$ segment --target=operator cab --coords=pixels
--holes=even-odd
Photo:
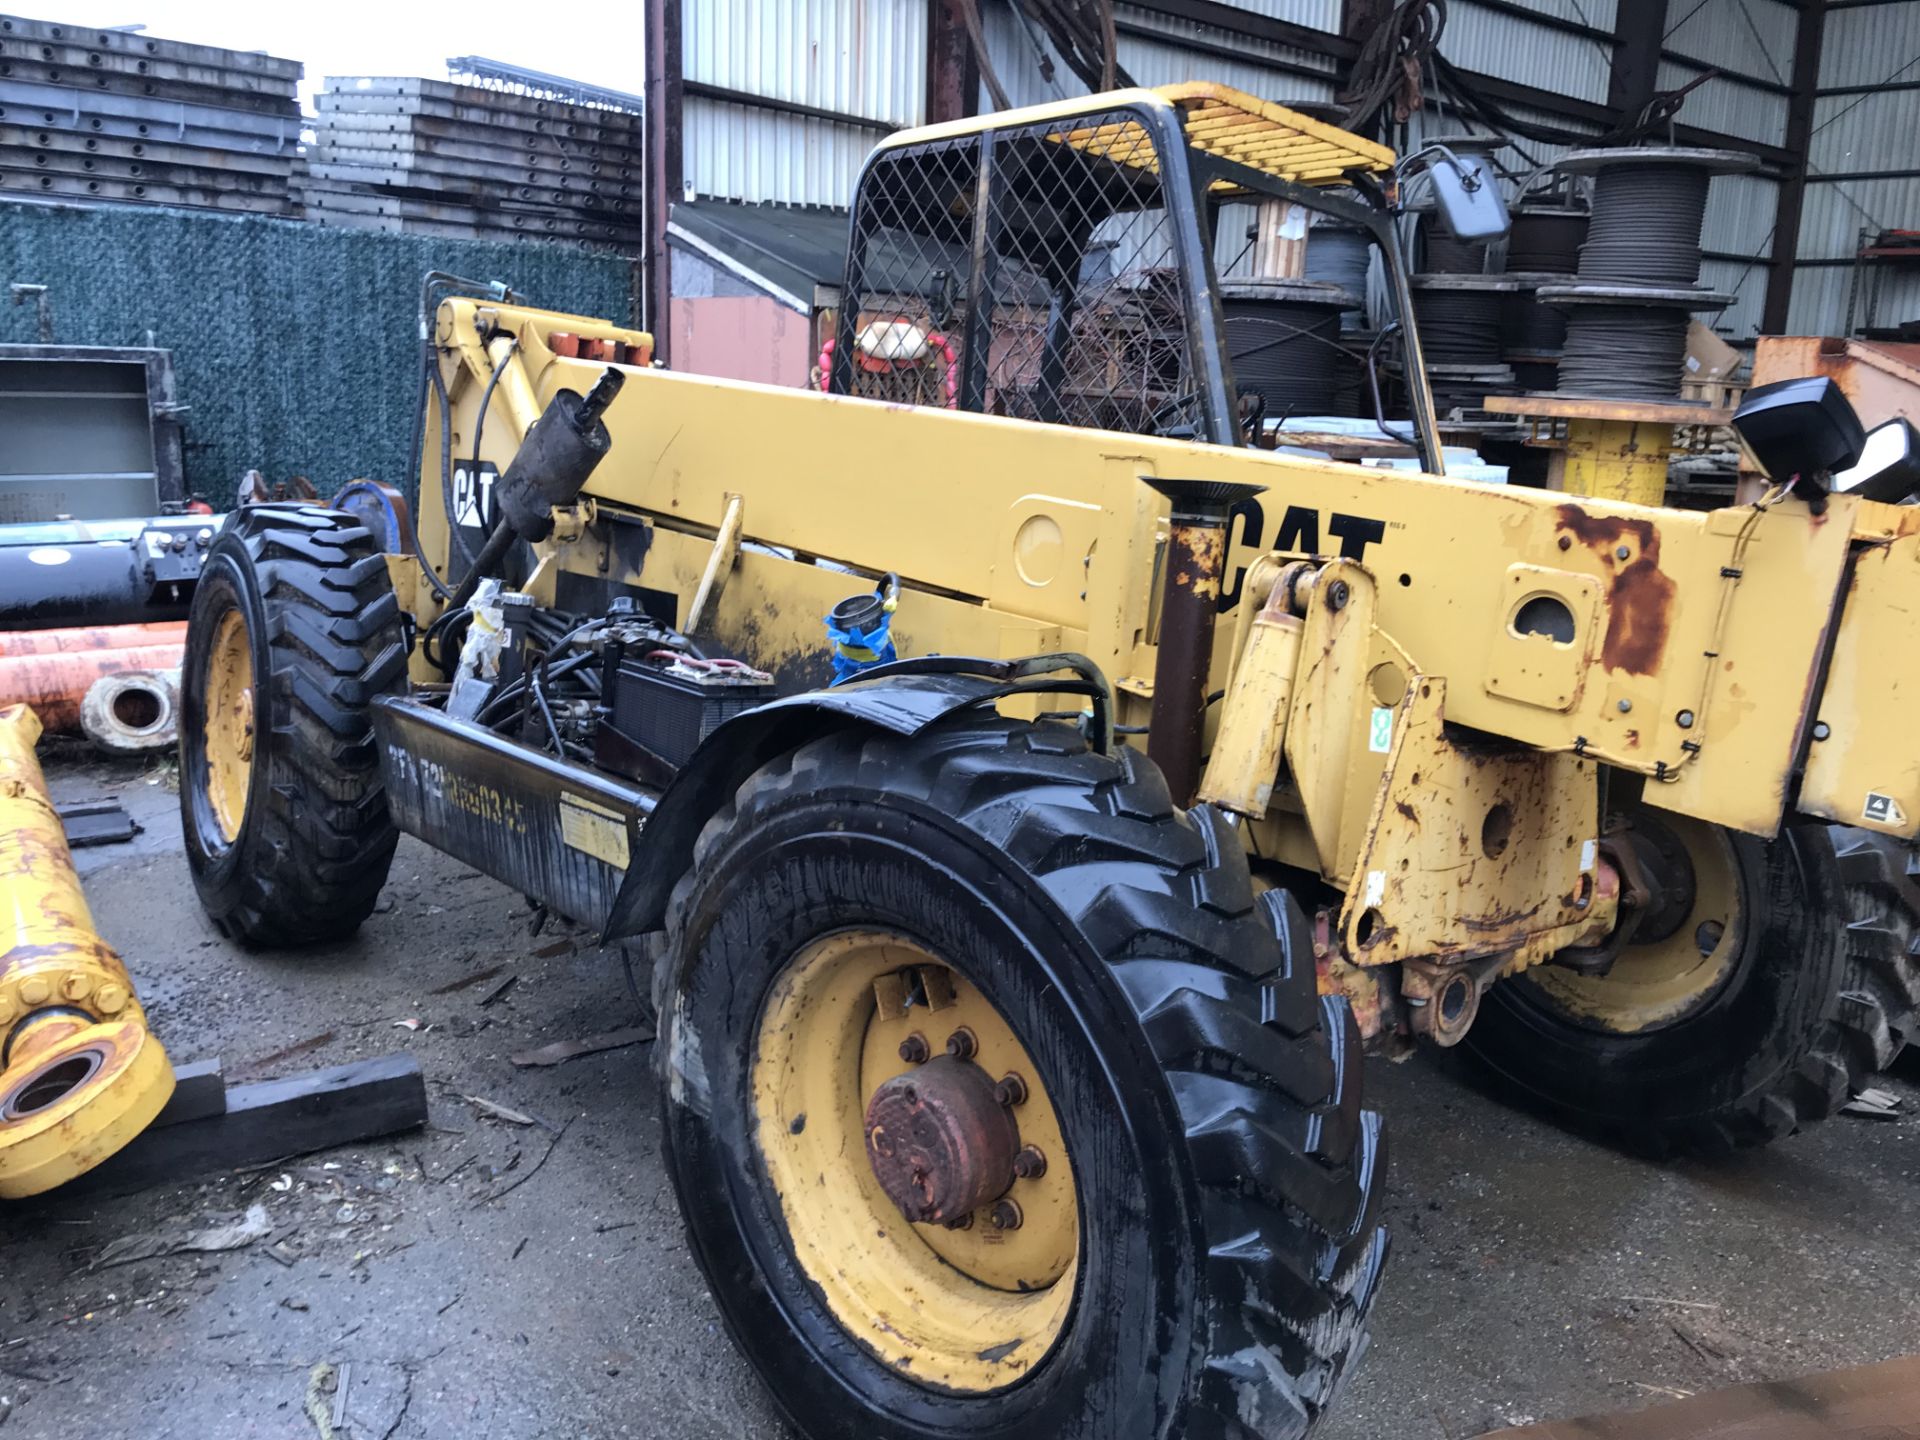
[[[1266,422],[1285,417],[1293,383],[1350,365],[1357,390],[1373,357],[1342,337],[1340,311],[1365,304],[1353,286],[1298,276],[1309,216],[1380,251],[1395,331],[1415,443],[1428,470],[1440,471],[1440,447],[1394,224],[1399,189],[1393,151],[1324,122],[1221,85],[1192,83],[1086,97],[899,133],[874,151],[857,186],[840,320],[823,361],[822,385],[833,393],[1077,426],[1241,444],[1266,438]],[[1422,155],[1446,218],[1496,233],[1506,224],[1497,187],[1450,155]],[[1358,288],[1366,289],[1364,244]]]

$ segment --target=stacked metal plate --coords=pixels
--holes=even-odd
[[[145,203],[277,215],[289,214],[302,125],[297,93],[302,67],[298,61],[160,39],[141,34],[0,15],[0,191],[59,199]]]
[[[545,238],[637,250],[642,240],[643,136],[639,114],[503,89],[421,79],[329,77],[319,108],[302,196],[308,220],[324,224],[452,236]]]

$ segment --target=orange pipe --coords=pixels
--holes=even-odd
[[[188,622],[149,623],[0,633],[0,657],[54,654],[160,645],[184,645]]]
[[[124,670],[175,669],[182,665],[183,646],[177,643],[40,655],[0,656],[0,706],[23,703],[32,707],[46,731],[79,731],[81,701],[95,681]]]

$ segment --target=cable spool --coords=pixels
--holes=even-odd
[[[1355,297],[1366,296],[1372,253],[1371,235],[1361,228],[1335,222],[1319,221],[1310,228],[1304,264],[1305,279],[1330,284]],[[1364,322],[1363,306],[1342,314],[1343,330],[1357,330]]]
[[[1577,274],[1583,282],[1686,287],[1696,284],[1700,277],[1702,234],[1708,190],[1713,175],[1749,171],[1757,167],[1758,157],[1740,152],[1669,147],[1574,151],[1558,160],[1555,168],[1564,174],[1593,173],[1596,182],[1587,237],[1581,248]]]
[[[1419,217],[1418,230],[1421,246],[1423,273],[1453,275],[1478,275],[1484,273],[1488,245],[1483,241],[1463,241],[1453,236],[1444,229],[1436,212],[1426,212]]]
[[[1515,376],[1501,356],[1500,331],[1503,304],[1519,290],[1517,282],[1505,276],[1426,274],[1412,277],[1414,308],[1429,385],[1440,413],[1480,410],[1487,395],[1511,391]]]
[[[1685,310],[1651,310],[1643,306],[1583,306],[1569,321],[1557,382],[1559,393],[1623,399],[1670,400],[1677,396],[1683,368],[1689,318]]]
[[[1344,372],[1360,362],[1340,338],[1342,313],[1360,305],[1357,295],[1334,285],[1310,280],[1267,279],[1221,283],[1220,287],[1227,351],[1237,385],[1262,396],[1268,416],[1337,414]]]
[[[1587,212],[1569,207],[1535,207],[1524,208],[1513,215],[1504,270],[1510,275],[1525,273],[1572,275],[1578,269],[1581,246],[1588,232],[1589,218]]]
[[[1412,277],[1415,315],[1420,330],[1423,354],[1429,364],[1494,365],[1500,364],[1500,318],[1503,299],[1519,288],[1511,277],[1445,274],[1423,274]]]
[[[1678,398],[1683,376],[1690,310],[1710,309],[1730,302],[1730,297],[1685,287],[1657,288],[1579,284],[1542,287],[1539,293],[1542,303],[1566,308],[1570,317],[1558,375],[1558,393],[1622,400],[1673,401]]]
[[[1566,282],[1567,276],[1531,272],[1507,277],[1516,281],[1519,289],[1502,299],[1499,318],[1499,353],[1511,364],[1521,358],[1552,358],[1558,356],[1564,344],[1567,322],[1565,312],[1536,302],[1536,294],[1540,286]]]

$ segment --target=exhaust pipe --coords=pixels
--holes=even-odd
[[[1230,512],[1235,505],[1264,491],[1265,486],[1205,480],[1141,477],[1172,503],[1171,530],[1167,547],[1147,754],[1163,772],[1175,805],[1190,806],[1200,783],[1207,686],[1212,667],[1214,630],[1225,569]]]

